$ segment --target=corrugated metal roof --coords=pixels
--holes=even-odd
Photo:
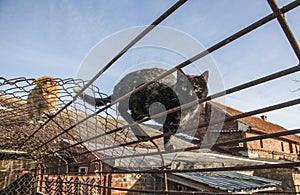
[[[281,185],[281,181],[278,181],[264,178],[255,176],[251,176],[235,172],[214,172],[210,173],[174,173],[174,176],[175,175],[189,179],[209,186],[210,187],[224,191],[231,192],[248,192],[261,191],[271,189],[279,185]]]

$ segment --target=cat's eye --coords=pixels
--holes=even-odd
[[[195,92],[198,93],[202,93],[203,90],[201,89],[195,89]]]

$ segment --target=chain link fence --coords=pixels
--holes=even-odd
[[[284,180],[280,181],[263,178],[246,176],[235,172],[266,170],[275,170],[282,173],[286,170],[295,171],[296,167],[300,167],[300,162],[269,163],[247,160],[240,161],[232,156],[234,163],[229,161],[227,157],[215,154],[209,154],[201,160],[198,156],[200,145],[180,138],[174,138],[177,145],[176,149],[165,152],[163,140],[164,134],[155,127],[145,123],[149,118],[129,123],[122,118],[117,110],[118,101],[99,108],[82,101],[79,94],[74,92],[74,87],[83,86],[82,91],[87,90],[97,98],[107,98],[108,96],[100,92],[98,87],[91,84],[105,71],[101,70],[94,78],[88,81],[71,78],[66,79],[54,78],[59,92],[53,99],[57,100],[55,107],[45,109],[42,104],[45,99],[35,100],[30,105],[28,99],[31,93],[38,85],[35,79],[25,78],[0,78],[0,157],[1,167],[0,194],[171,194],[207,194],[230,193],[257,193],[262,191],[296,194],[299,184],[291,184],[287,182],[286,186],[294,185],[294,189],[282,189],[278,191]],[[275,1],[269,0],[268,2],[273,12],[265,17],[223,40],[177,66],[159,77],[163,77],[174,72],[205,56],[207,51],[211,53],[236,40],[274,19],[278,21],[297,58],[300,59],[300,52],[298,44],[283,15],[300,5],[300,1],[296,0],[281,8],[278,7]],[[286,69],[203,98],[196,101],[199,105],[205,102],[261,84],[300,71],[300,65],[296,65]],[[242,138],[224,141],[201,147],[219,151],[221,145],[243,143],[276,137],[292,135],[299,133],[299,129],[281,132],[247,138]],[[186,2],[179,1],[139,35],[114,59],[106,65],[106,70],[133,45]],[[277,110],[299,104],[300,98],[278,104],[227,117],[224,122],[231,121],[270,111]],[[146,140],[140,140],[133,134],[132,128],[139,123],[149,136]],[[146,83],[128,94],[136,93],[152,83]],[[199,124],[197,128],[205,128],[212,123],[204,122]],[[291,177],[293,181],[299,181],[297,170]],[[39,108],[43,110],[39,117],[28,114],[40,112]],[[212,124],[217,124],[224,121],[216,119]],[[168,110],[168,114],[175,112],[176,108]],[[207,165],[199,164],[204,158]],[[186,104],[183,108],[188,109],[190,105]],[[216,157],[221,161],[216,163]],[[187,128],[183,133],[191,130]],[[184,153],[181,157],[177,153]]]

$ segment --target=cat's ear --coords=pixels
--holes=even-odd
[[[45,76],[41,77],[36,79],[35,78],[33,82],[37,84],[41,83],[45,81],[55,82],[54,78],[50,76]]]
[[[41,78],[36,78],[38,79],[34,79],[33,81],[35,84],[39,84],[41,82]]]
[[[208,82],[209,72],[207,71],[205,71],[201,76],[206,83]]]
[[[178,69],[177,72],[177,80],[184,80],[186,76],[182,70],[180,69]]]

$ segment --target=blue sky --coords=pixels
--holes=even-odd
[[[25,1],[11,0],[0,0],[0,7],[0,52],[1,76],[7,78],[23,77],[32,78],[49,75],[62,78],[77,77],[82,61],[97,44],[113,34],[132,27],[148,25],[167,9],[177,1],[171,0],[153,0],[149,1],[131,0],[114,0],[60,1],[56,0],[46,1],[31,0]],[[264,26],[235,41],[215,52],[211,55],[215,62],[223,79],[224,86],[227,88],[297,65],[298,61],[277,22],[273,20]],[[267,1],[259,0],[248,1],[243,0],[190,0],[164,21],[162,25],[173,28],[186,33],[202,44],[204,48],[207,48],[272,12]],[[294,93],[290,91],[300,87],[298,83],[294,83],[293,79],[300,79],[299,74],[295,74],[249,89],[228,96],[226,100],[228,105],[243,111],[248,111],[270,105],[297,98],[300,92]],[[271,122],[277,123],[291,129],[299,127],[298,117],[300,113],[299,105],[266,114]],[[300,17],[300,6],[285,15],[297,40],[300,41],[300,26],[298,25]],[[289,1],[281,0],[277,3],[281,6],[286,5]],[[180,61],[169,60],[177,65]],[[137,57],[143,60],[143,55]],[[117,62],[116,67],[122,65]],[[122,69],[118,69],[122,75]]]

